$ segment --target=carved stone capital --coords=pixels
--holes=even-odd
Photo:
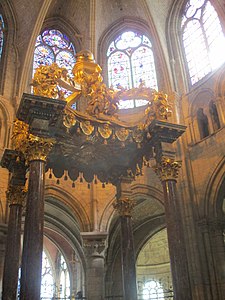
[[[135,205],[135,202],[127,197],[122,197],[122,198],[115,200],[115,202],[113,204],[114,209],[118,212],[120,216],[131,216],[131,213]]]
[[[159,177],[161,181],[172,180],[176,180],[178,176],[179,170],[181,167],[181,163],[172,158],[164,157],[163,158],[162,156],[161,161],[159,161],[154,169],[156,173]]]
[[[85,253],[87,257],[104,257],[106,249],[107,249],[107,233],[105,232],[82,232],[81,234],[83,241],[83,248]]]
[[[27,191],[25,187],[17,185],[18,186],[14,186],[10,185],[6,193],[7,199],[9,203],[10,207],[12,205],[21,205],[21,206],[25,205],[26,195],[27,197]]]
[[[40,137],[29,133],[29,128],[28,124],[27,124],[22,121],[17,120],[14,125],[13,135],[12,136],[13,144],[15,149],[23,154],[25,158],[28,162],[35,160],[39,160],[46,161],[47,156],[49,153],[54,143],[54,139]]]

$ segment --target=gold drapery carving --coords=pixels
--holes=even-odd
[[[176,180],[178,177],[179,170],[181,167],[181,162],[175,161],[175,159],[170,158],[166,157],[162,157],[160,162],[157,163],[156,167],[154,167],[154,169],[156,173],[159,177],[161,181],[170,180]]]
[[[20,152],[22,152],[27,162],[29,162],[35,160],[39,160],[46,161],[47,156],[49,153],[54,143],[54,139],[39,137],[29,133],[29,128],[28,124],[24,123],[23,121],[17,120],[14,123],[12,138],[14,149]]]

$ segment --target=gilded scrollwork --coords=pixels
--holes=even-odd
[[[29,126],[25,123],[23,121],[17,120],[14,123],[12,138],[14,149],[22,153],[23,153],[24,156],[27,162],[29,162],[33,160],[41,160],[46,161],[47,156],[51,149],[54,143],[54,139],[49,138],[45,138],[33,135],[34,134],[29,133]]]
[[[6,193],[6,196],[9,203],[9,205],[19,205],[24,206],[25,204],[27,193],[27,189],[23,186],[16,185],[14,186],[10,185]]]
[[[114,209],[118,212],[120,216],[131,216],[131,213],[135,205],[135,202],[127,197],[122,197],[122,198],[115,200],[115,202],[113,204]]]
[[[177,161],[175,161],[175,159],[164,157],[162,157],[160,162],[157,163],[156,167],[154,167],[156,173],[159,177],[161,181],[170,180],[176,180],[178,177],[179,170],[181,167],[181,163]]]

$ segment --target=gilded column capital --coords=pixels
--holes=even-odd
[[[27,197],[27,191],[25,187],[23,186],[16,185],[14,186],[10,185],[6,193],[7,199],[9,203],[10,207],[12,205],[21,205],[21,206],[25,205],[26,195]]]
[[[46,161],[48,155],[54,143],[54,139],[40,137],[29,133],[29,125],[25,123],[22,121],[16,120],[14,124],[13,135],[12,134],[13,145],[15,149],[16,150],[23,153],[24,156],[27,162],[29,162],[35,160],[39,160]]]
[[[120,216],[131,216],[131,213],[135,205],[135,202],[127,197],[122,197],[122,198],[115,200],[113,204],[114,209],[118,212]]]
[[[178,177],[179,170],[181,167],[181,163],[172,158],[165,157],[163,156],[154,169],[156,173],[159,177],[161,181],[172,180],[176,180]]]

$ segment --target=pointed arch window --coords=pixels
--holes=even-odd
[[[148,37],[142,34],[132,31],[127,31],[116,37],[114,41],[113,40],[108,48],[107,54],[108,80],[109,85],[117,89],[120,85],[124,88],[130,89],[136,87],[138,87],[141,83],[145,83],[146,86],[151,88],[158,89],[157,84],[157,80],[152,45]],[[120,108],[131,108],[141,106],[146,104],[146,100],[128,100],[120,102]]]
[[[75,63],[75,56],[76,52],[74,46],[67,36],[58,30],[52,29],[47,29],[38,36],[36,41],[34,53],[33,71],[34,73],[35,69],[41,65],[49,65],[55,62],[61,67],[65,67],[70,74],[72,71],[72,69]]]
[[[217,13],[215,9],[209,0],[189,0],[186,5],[183,14],[181,26],[182,30],[182,40],[184,48],[186,61],[188,69],[191,84],[193,85],[203,78],[208,74],[220,66],[225,60],[224,51],[225,53],[225,37]]]
[[[52,298],[54,295],[54,280],[52,267],[50,263],[50,260],[47,255],[45,251],[43,251],[42,256],[42,269],[41,288],[41,298],[44,299],[52,299]]]
[[[1,60],[3,48],[4,42],[4,29],[5,27],[3,17],[1,13],[0,16],[0,60]]]

